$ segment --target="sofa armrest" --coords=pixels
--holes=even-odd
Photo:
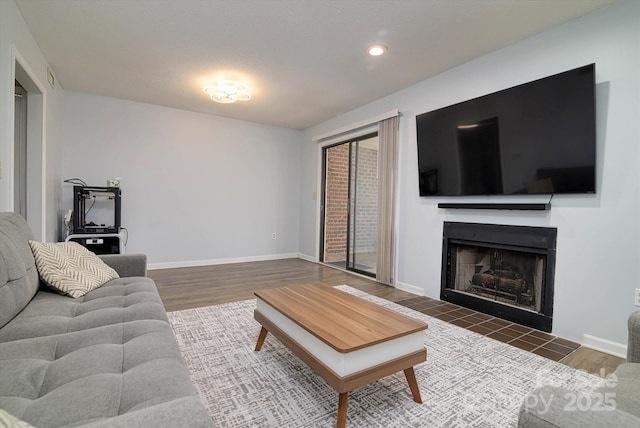
[[[519,412],[518,428],[547,428],[570,427],[574,428],[605,427],[640,427],[640,418],[624,411],[616,409],[616,396],[614,391],[608,393],[605,389],[579,394],[560,387],[544,386],[528,394],[525,398]]]
[[[99,256],[105,263],[114,269],[118,273],[120,277],[143,276],[146,276],[147,268],[147,260],[145,254],[105,254]]]
[[[628,323],[628,337],[627,358],[627,362],[636,363],[640,363],[640,311],[635,311],[629,316]]]

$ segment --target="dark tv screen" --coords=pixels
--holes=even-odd
[[[574,194],[595,193],[595,63],[416,116],[420,196],[508,195],[513,194]]]

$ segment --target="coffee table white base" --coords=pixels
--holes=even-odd
[[[361,349],[346,353],[338,352],[288,318],[270,305],[257,297],[256,310],[302,347],[339,376],[347,376],[375,366],[404,356],[413,352],[418,352],[424,349],[423,332],[421,331]]]
[[[344,427],[346,423],[347,404],[349,391],[381,378],[403,370],[415,402],[423,403],[412,366],[426,361],[426,351],[423,341],[423,332],[421,331],[349,352],[341,353],[329,346],[270,305],[258,298],[254,317],[262,326],[255,350],[260,351],[268,332],[272,334],[300,358],[330,385],[339,392],[337,427]]]

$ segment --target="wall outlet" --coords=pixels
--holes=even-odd
[[[640,306],[640,288],[636,288],[635,290],[635,294],[634,305],[636,306]]]
[[[275,232],[273,233],[272,233],[271,237],[273,240],[277,239],[277,236]]]

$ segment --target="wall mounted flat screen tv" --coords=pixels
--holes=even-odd
[[[513,194],[576,194],[595,193],[595,159],[596,155],[595,114],[595,63],[416,116],[420,196],[508,195]]]

